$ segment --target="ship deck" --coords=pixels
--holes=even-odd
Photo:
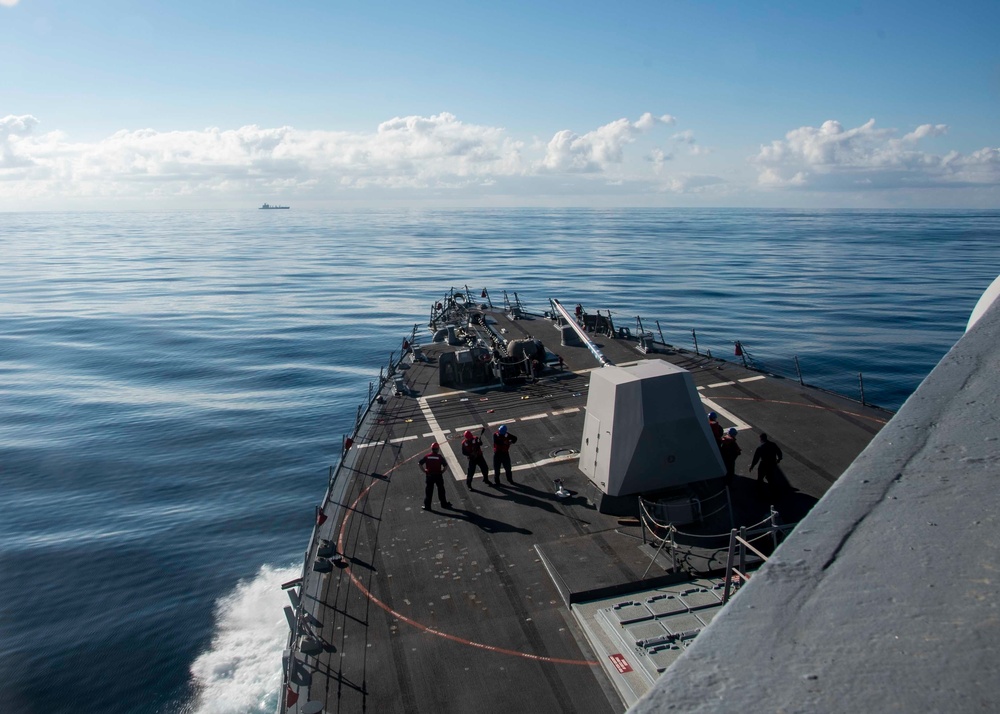
[[[392,379],[362,421],[354,445],[346,452],[322,510],[329,518],[316,529],[301,587],[302,633],[292,649],[285,709],[291,712],[536,711],[559,712],[619,712],[635,699],[616,676],[624,676],[605,625],[592,625],[601,604],[636,591],[666,592],[680,581],[698,582],[714,592],[704,577],[721,564],[709,549],[690,548],[683,573],[671,573],[669,559],[658,555],[633,520],[598,512],[592,486],[577,465],[591,370],[599,366],[586,347],[560,345],[556,322],[538,315],[515,320],[501,311],[489,311],[506,337],[536,337],[564,359],[564,368],[553,367],[531,382],[458,390],[439,387],[438,360],[448,343],[424,343],[421,359],[408,358],[399,366],[406,393],[396,395]],[[796,382],[674,347],[643,355],[635,340],[594,335],[601,351],[619,366],[645,359],[664,359],[691,371],[706,410],[718,412],[723,427],[737,426],[742,453],[730,494],[737,523],[754,523],[773,506],[787,524],[799,520],[838,478],[890,417],[890,413]],[[486,461],[491,464],[490,435],[502,423],[519,439],[511,451],[515,483],[487,487],[477,473],[472,490],[467,489],[460,447],[463,431],[485,429]],[[779,492],[760,486],[745,473],[762,430],[781,446],[787,487]],[[451,508],[441,508],[435,493],[432,511],[423,511],[424,477],[416,463],[434,441],[440,443],[449,467],[444,479]],[[335,542],[342,559],[328,572],[315,571],[319,539]],[[554,479],[561,479],[570,496],[556,496]],[[720,479],[705,486],[708,491],[723,489]]]

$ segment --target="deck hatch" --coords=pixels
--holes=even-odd
[[[671,634],[677,635],[680,637],[692,637],[703,628],[703,624],[697,617],[690,613],[682,613],[684,614],[673,615],[662,618],[659,620]]]
[[[660,617],[680,613],[687,612],[688,608],[686,604],[676,596],[667,594],[662,594],[646,599],[646,605],[655,616]]]
[[[628,626],[624,628],[626,641],[632,646],[647,647],[665,642],[669,640],[671,636],[659,622],[653,621],[648,621],[637,624]]]
[[[683,648],[675,644],[666,644],[649,649],[647,653],[649,662],[653,665],[657,673],[662,673],[682,654]]]
[[[721,602],[714,592],[702,589],[685,591],[680,595],[680,599],[687,605],[690,610],[697,610],[708,607],[718,606]]]
[[[625,601],[613,605],[609,612],[610,621],[614,621],[623,626],[632,623],[653,619],[653,614],[642,603],[631,601]]]

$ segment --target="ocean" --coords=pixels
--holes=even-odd
[[[651,330],[673,344],[733,359],[737,339],[757,366],[861,399],[896,410],[962,333],[975,301],[1000,271],[1000,211],[563,210],[307,211],[73,213],[0,213],[0,711],[5,714],[274,713],[286,634],[281,583],[298,576],[317,504],[369,385],[414,324],[426,325],[431,303],[453,287],[502,302],[505,292],[537,313],[548,309],[548,298],[611,312],[616,325]]]

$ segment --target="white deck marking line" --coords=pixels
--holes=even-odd
[[[471,431],[475,433],[478,430],[483,428],[483,424],[474,424],[476,425],[471,425],[457,428],[453,431],[457,434],[463,434],[464,437],[464,431]]]
[[[441,451],[449,465],[449,470],[456,481],[464,480],[466,476],[465,464],[457,457],[451,444],[444,436],[452,430],[442,430],[428,404],[428,398],[420,397],[417,401],[426,420],[431,429],[429,433],[422,435],[426,438],[433,438],[439,444]],[[578,454],[573,454],[545,459],[533,463],[521,464],[512,467],[512,471],[526,469],[580,458]],[[487,423],[490,427],[518,422],[517,418]],[[520,418],[521,421],[539,419],[547,417],[549,413],[543,413]],[[393,440],[389,443],[419,438],[416,435]],[[577,412],[580,408],[572,408],[559,413]],[[455,468],[455,464],[460,464],[464,468]],[[481,428],[480,424],[473,428]]]
[[[503,388],[502,384],[498,382],[493,384],[476,387],[460,391],[455,390],[419,398],[425,401],[441,399],[461,394],[480,392]]]
[[[439,445],[442,454],[456,480],[460,477],[464,478],[466,469],[461,467],[462,463],[456,456],[451,444],[445,437],[445,433],[440,427],[427,402],[427,398],[421,397],[416,400],[426,420],[431,429],[431,434]],[[457,464],[459,468],[455,468]]]
[[[580,407],[572,407],[574,408],[569,408],[561,410],[551,412],[551,415],[554,416],[572,413],[576,413],[580,411]]]
[[[730,412],[722,408],[711,400],[702,396],[701,399],[702,403],[709,407],[710,410],[715,412],[719,415],[723,416],[730,421],[733,422],[733,426],[739,430],[751,429],[751,426],[734,415]]]
[[[573,460],[579,458],[579,454],[571,454],[543,459],[536,462],[521,464],[512,467],[512,471],[518,471],[541,466]]]
[[[514,423],[518,420],[514,419],[507,419],[505,420],[490,422],[489,421],[487,425],[491,427],[496,426],[503,424],[507,424]]]
[[[707,388],[712,388],[750,382],[767,379],[764,375],[752,376],[754,377],[745,378],[734,381],[722,382],[710,384],[706,386],[701,386],[695,387],[699,392]]]
[[[420,438],[416,435],[411,435],[409,436],[399,437],[387,441],[386,443],[398,443],[406,441],[413,440]]]

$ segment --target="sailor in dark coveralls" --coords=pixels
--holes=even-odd
[[[737,431],[736,427],[731,427],[723,437],[720,446],[721,455],[726,468],[726,472],[724,480],[727,485],[731,483],[735,475],[735,463],[738,457],[742,452],[740,447],[736,441]]]
[[[502,466],[505,470],[507,481],[513,483],[511,462],[509,452],[510,446],[517,442],[517,437],[509,433],[506,425],[501,425],[493,437],[493,443],[494,455],[493,459],[494,473],[496,483],[499,487],[500,481],[500,470]]]
[[[419,464],[425,473],[426,479],[424,510],[430,510],[433,491],[435,486],[437,486],[440,504],[442,508],[451,508],[451,504],[446,500],[444,488],[443,473],[447,468],[447,464],[440,452],[439,444],[435,442],[431,447],[431,451],[419,460]]]
[[[482,444],[481,437],[473,435],[471,431],[467,430],[464,434],[464,439],[462,443],[462,452],[468,458],[467,479],[467,486],[471,491],[474,474],[478,466],[481,470],[486,485],[490,484],[489,477],[488,466],[483,455]]]
[[[773,442],[769,441],[766,433],[761,433],[760,438],[760,444],[755,451],[749,468],[750,472],[759,463],[757,482],[762,483],[766,480],[771,486],[775,484],[775,477],[779,464],[783,457],[781,449]]]

